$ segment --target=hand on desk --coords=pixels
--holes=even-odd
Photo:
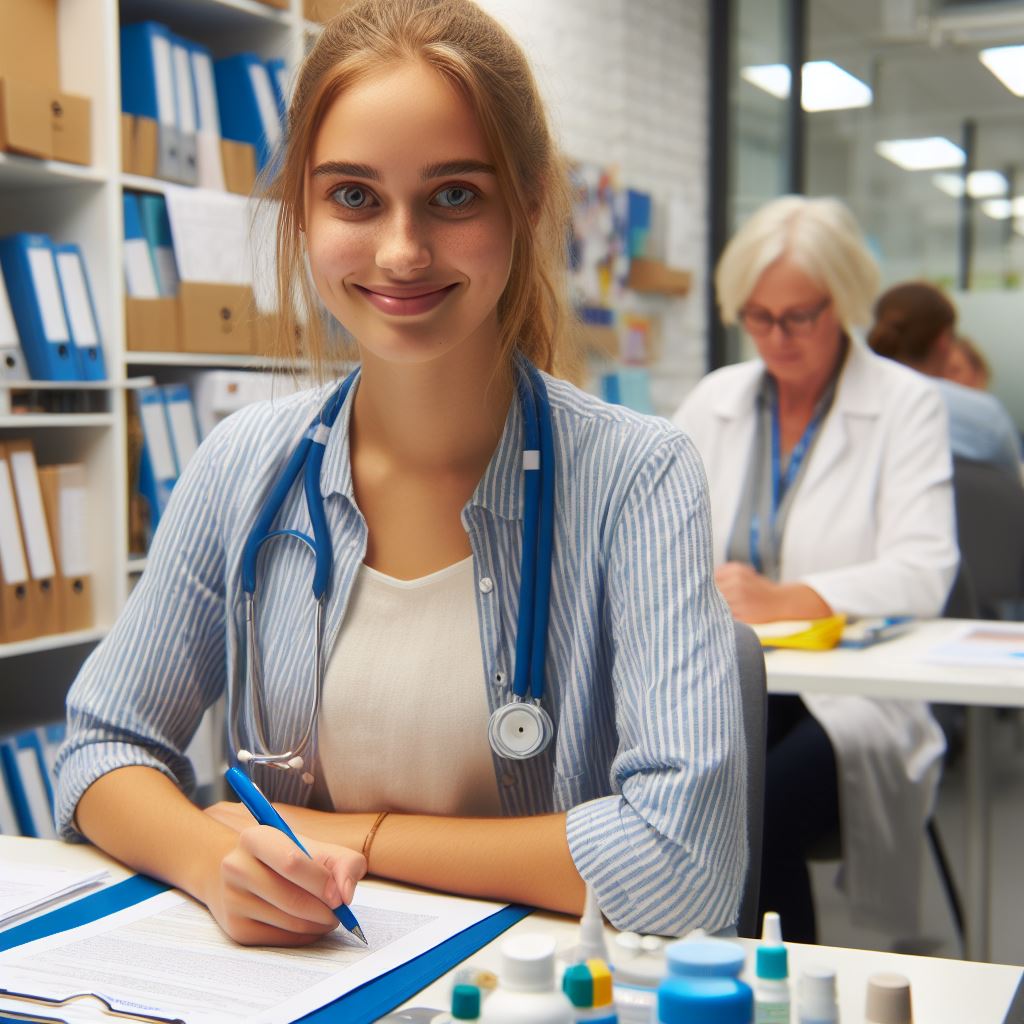
[[[759,623],[787,619],[821,618],[832,614],[832,609],[815,590],[802,583],[775,583],[746,563],[726,562],[715,570],[715,581],[736,620],[751,623]]]
[[[242,805],[220,804],[206,810],[209,815],[237,832],[237,841],[221,858],[218,871],[212,872],[200,896],[223,930],[240,944],[294,946],[312,943],[339,925],[332,908],[352,900],[357,882],[366,874],[366,861],[357,850],[300,837],[312,857],[306,857],[287,836],[271,826],[252,825],[252,819]]]

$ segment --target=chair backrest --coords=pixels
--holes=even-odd
[[[735,622],[735,640],[741,688],[747,757],[748,820],[749,866],[736,929],[741,937],[758,938],[758,924],[757,917],[762,854],[764,799],[766,764],[767,695],[765,662],[762,646],[754,630],[744,623]]]
[[[953,479],[959,546],[981,617],[998,618],[1000,602],[1017,600],[1024,596],[1024,485],[1011,474],[988,463],[954,458]]]

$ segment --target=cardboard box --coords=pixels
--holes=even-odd
[[[174,298],[145,299],[126,297],[125,308],[126,348],[131,351],[154,352],[175,351],[179,349],[178,329],[179,317],[178,301]]]
[[[58,0],[0,0],[0,76],[36,85],[55,93],[60,87],[58,49]]]
[[[251,144],[221,139],[222,162],[226,189],[230,192],[248,196],[254,189],[256,178],[256,160],[255,149]]]
[[[251,312],[253,305],[252,290],[248,286],[191,282],[182,282],[179,293],[179,338],[181,351],[197,353],[230,354],[253,354],[253,336]]]
[[[51,94],[49,90],[34,84],[14,79],[0,79],[0,150],[46,159],[53,157],[53,134],[51,122]]]
[[[631,262],[627,286],[632,290],[640,292],[682,296],[689,292],[692,281],[691,272],[672,268],[659,261],[646,258],[633,258]]]
[[[303,0],[303,16],[308,20],[324,23],[354,4],[357,0]]]
[[[251,321],[253,353],[262,357],[272,357],[278,355],[278,333],[280,326],[278,314],[263,314],[253,311],[251,315]]]
[[[147,177],[157,177],[158,149],[158,137],[159,127],[157,122],[153,119],[141,117],[134,117],[132,128],[131,153],[131,173]]]
[[[54,159],[67,162],[87,165],[92,163],[91,136],[91,102],[87,98],[58,92],[50,104]]]
[[[135,129],[134,125],[135,119],[132,115],[121,112],[120,118],[121,171],[125,173],[135,173],[134,169],[132,148]]]

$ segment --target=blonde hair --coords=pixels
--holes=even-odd
[[[867,249],[855,219],[845,204],[834,198],[811,198],[793,195],[776,199],[759,208],[742,226],[726,246],[716,267],[715,282],[721,317],[725,324],[733,324],[764,271],[778,260],[785,258],[794,262],[829,294],[839,320],[845,329],[870,323],[872,303],[879,287],[880,275],[877,263]]]
[[[313,286],[306,271],[303,226],[307,160],[321,124],[335,98],[356,81],[387,65],[417,60],[425,62],[461,90],[475,112],[496,169],[498,183],[508,207],[515,235],[509,280],[498,304],[501,353],[508,360],[517,349],[542,369],[552,371],[561,359],[570,321],[566,273],[571,204],[566,165],[554,145],[541,98],[524,53],[507,32],[470,0],[361,0],[327,23],[300,69],[289,111],[287,137],[275,177],[266,188],[267,198],[280,202],[276,230],[276,275],[281,324],[278,337],[282,354],[294,358],[299,352],[300,322],[304,353],[322,379],[327,358],[327,342]]]

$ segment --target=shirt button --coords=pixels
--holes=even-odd
[[[487,594],[493,590],[494,585],[493,580],[489,577],[481,577],[478,584],[479,589],[482,593]]]
[[[501,777],[501,785],[505,788],[510,788],[514,786],[516,781],[512,772],[504,772]]]

